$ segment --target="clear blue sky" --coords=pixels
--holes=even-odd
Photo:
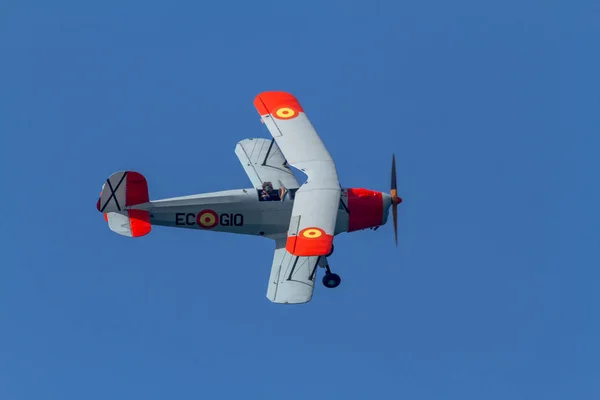
[[[0,172],[2,179],[0,230],[0,394],[1,400],[42,399],[401,399],[600,399],[599,246],[600,7],[597,1],[478,1],[360,2],[348,0],[289,2],[8,1],[0,6]],[[135,241],[112,233],[94,206],[104,179],[117,170],[133,169],[147,176],[152,199],[251,186],[233,151],[236,142],[247,137],[269,137],[252,104],[255,94],[265,90],[285,90],[296,94],[334,157],[344,186],[389,190],[391,154],[396,152],[401,197],[399,247],[395,249],[392,226],[338,237],[331,265],[344,281],[335,291],[318,285],[312,302],[302,306],[272,305],[265,297],[273,246],[267,239],[155,227],[151,234]]]

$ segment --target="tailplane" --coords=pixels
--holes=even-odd
[[[143,175],[133,171],[123,171],[115,173],[108,178],[103,186],[97,205],[98,211],[102,212],[111,230],[119,234],[130,237],[138,237],[146,235],[151,231],[150,216],[149,211],[137,209],[132,209],[133,206],[141,205],[149,202],[149,194],[147,182]]]

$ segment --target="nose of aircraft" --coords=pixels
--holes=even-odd
[[[382,225],[386,225],[388,218],[389,210],[392,204],[392,196],[386,193],[382,192],[383,210],[383,216]]]

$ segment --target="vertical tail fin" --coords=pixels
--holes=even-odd
[[[108,178],[103,186],[97,205],[98,211],[102,212],[111,230],[119,234],[130,237],[138,237],[146,235],[151,231],[150,216],[148,211],[144,210],[129,209],[133,206],[143,204],[149,202],[149,195],[147,182],[143,175],[133,171],[123,171],[113,174]]]
[[[99,212],[111,212],[124,211],[131,206],[149,202],[149,195],[147,182],[143,175],[132,171],[124,171],[115,173],[108,178],[103,186],[98,207]]]

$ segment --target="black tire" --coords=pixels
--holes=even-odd
[[[337,287],[341,283],[341,279],[340,276],[334,273],[326,273],[322,280],[323,285],[328,288],[333,288]]]

